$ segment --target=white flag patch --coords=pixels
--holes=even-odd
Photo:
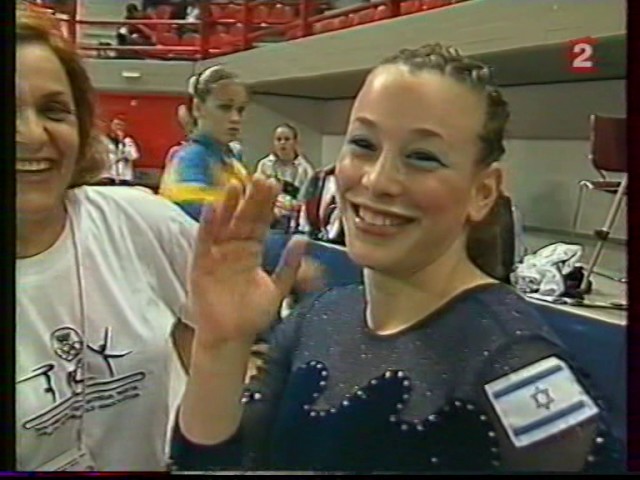
[[[554,435],[576,425],[597,414],[599,410],[593,401],[583,389],[566,363],[556,357],[549,357],[498,379],[484,386],[486,393],[510,439],[516,447],[524,447]]]

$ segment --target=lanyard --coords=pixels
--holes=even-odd
[[[87,341],[87,326],[84,282],[81,265],[81,253],[77,236],[76,224],[71,211],[72,207],[67,209],[71,236],[75,268],[75,274],[78,287],[78,294],[80,321],[81,332],[83,341],[79,367],[81,379],[80,386],[81,390],[79,394],[81,398],[81,409],[76,438],[78,443],[78,447],[82,449],[83,443],[84,419],[86,407],[86,367],[85,356]]]

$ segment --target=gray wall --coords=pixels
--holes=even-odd
[[[292,123],[299,130],[302,149],[309,160],[316,166],[320,166],[322,157],[322,139],[323,135],[321,129],[322,119],[323,101],[302,99],[264,95],[255,95],[252,99],[252,105],[247,109],[243,139],[244,153],[246,164],[252,169],[259,160],[271,151],[273,129],[279,124],[285,122]]]

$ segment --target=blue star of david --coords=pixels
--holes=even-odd
[[[546,387],[542,388],[536,385],[534,393],[530,396],[534,401],[537,409],[543,408],[547,410],[551,410],[551,405],[556,401],[551,394],[550,390]]]

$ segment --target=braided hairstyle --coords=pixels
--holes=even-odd
[[[483,148],[479,160],[484,165],[489,165],[499,160],[505,152],[503,143],[505,128],[510,116],[508,105],[497,88],[492,84],[492,69],[482,63],[462,55],[458,49],[438,43],[433,43],[414,49],[402,49],[397,53],[383,60],[380,65],[397,65],[407,68],[411,74],[429,71],[435,71],[466,85],[472,89],[485,96],[487,110],[485,123],[480,138]]]
[[[379,66],[394,65],[407,69],[409,73],[436,72],[463,84],[482,95],[486,100],[486,117],[482,130],[479,135],[481,150],[478,160],[480,167],[487,167],[501,159],[505,152],[504,141],[506,126],[510,117],[508,104],[493,82],[491,68],[483,63],[462,55],[458,49],[438,43],[430,43],[414,49],[403,49],[382,61]],[[468,233],[467,252],[472,262],[488,275],[508,283],[510,274],[513,268],[515,246],[511,199],[501,191],[493,205],[483,220],[472,225]]]

